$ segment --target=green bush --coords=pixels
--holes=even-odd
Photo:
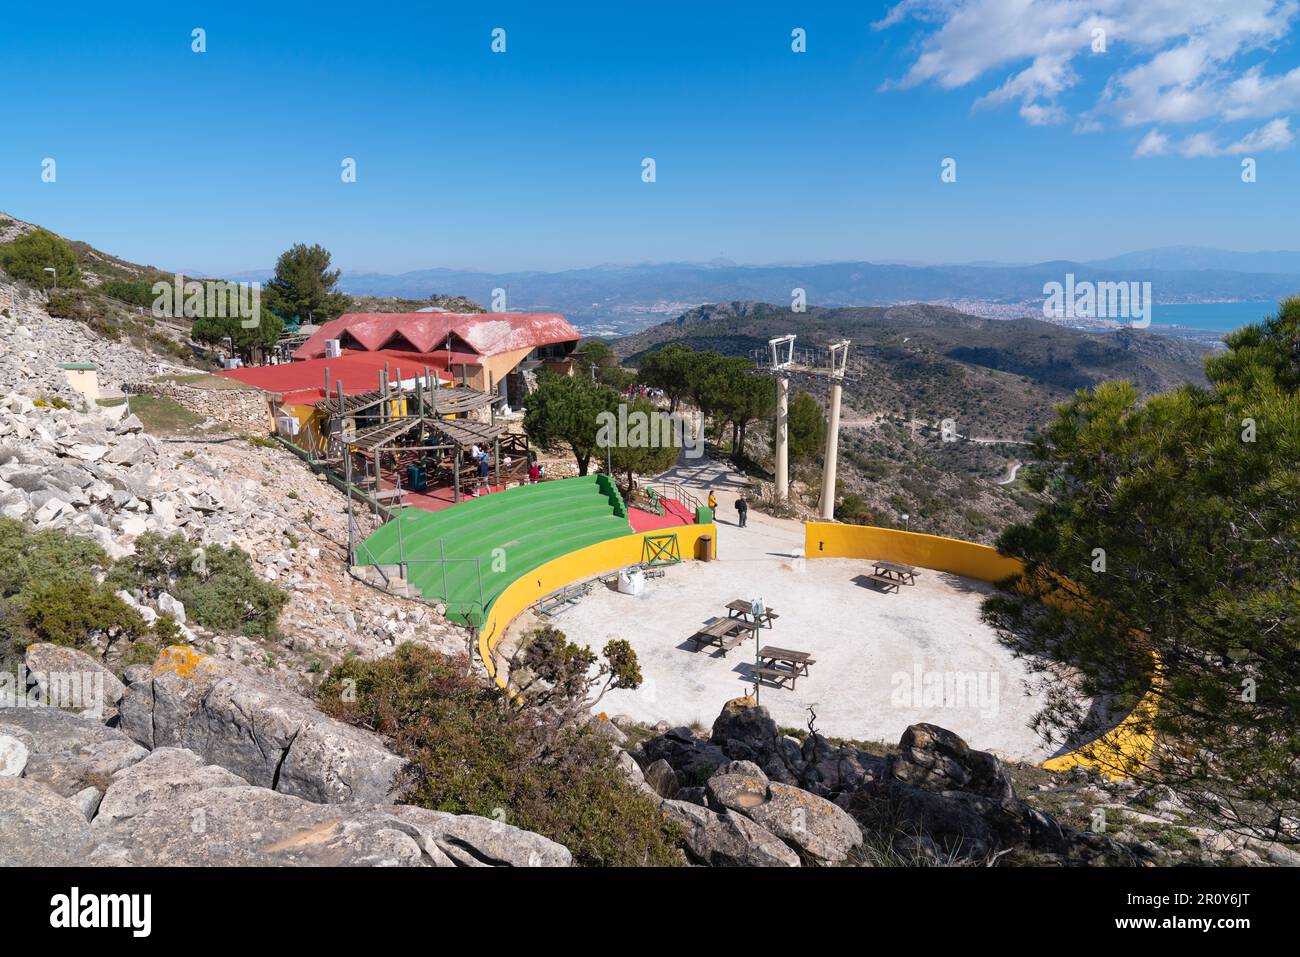
[[[51,293],[48,298],[46,310],[52,317],[86,321],[94,315],[94,311],[83,294],[75,290]]]
[[[187,614],[199,624],[217,631],[236,631],[268,637],[273,635],[280,612],[288,596],[275,585],[260,578],[253,570],[249,556],[237,546],[210,545],[199,547],[180,533],[165,537],[155,532],[147,532],[136,540],[134,554],[118,562],[110,576],[116,587],[141,588],[153,597],[166,591],[185,603]]]
[[[44,229],[36,229],[0,247],[0,267],[12,277],[29,283],[43,289],[54,288],[56,278],[45,272],[45,267],[53,267],[57,272],[57,285],[62,286],[76,285],[80,277],[75,253],[69,244],[61,238]]]
[[[78,648],[93,636],[102,634],[113,640],[120,638],[135,638],[147,632],[147,626],[139,613],[124,602],[109,586],[84,579],[61,580],[52,579],[30,580],[15,600],[25,613],[26,625],[34,640]]]
[[[115,279],[106,281],[99,287],[104,294],[115,299],[143,307],[152,307],[156,297],[152,291],[153,283],[147,280],[125,280]]]
[[[396,751],[411,761],[403,800],[426,808],[498,818],[503,810],[509,823],[544,835],[570,848],[577,863],[596,866],[663,865],[677,864],[676,829],[649,799],[628,784],[605,737],[586,724],[563,728],[556,737],[538,735],[540,714],[510,700],[498,687],[472,674],[467,658],[453,658],[406,643],[389,656],[373,663],[351,659],[330,671],[319,691],[321,708],[335,717],[389,736]]]

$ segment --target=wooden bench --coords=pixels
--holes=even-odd
[[[911,566],[895,562],[882,560],[874,562],[872,577],[885,586],[887,591],[891,586],[895,592],[899,591],[902,583],[914,585],[918,572]]]
[[[748,623],[752,622],[752,603],[743,599],[737,599],[727,603],[728,617],[734,619],[738,619]],[[765,609],[759,620],[759,627],[772,627],[772,622],[780,615],[769,609]]]
[[[810,666],[816,663],[815,659],[807,652],[770,646],[763,646],[758,653],[760,664],[757,670],[759,680],[767,680],[783,688],[788,680],[789,686],[793,691],[798,677],[808,675]]]
[[[787,681],[793,691],[800,673],[796,670],[776,667],[760,667],[757,671],[760,680],[765,681],[779,687],[784,687]]]
[[[878,572],[876,572],[870,577],[880,584],[883,590],[887,592],[891,590],[900,591],[900,583],[889,576]]]
[[[750,629],[743,623],[723,617],[712,622],[697,631],[691,638],[695,643],[695,650],[699,651],[705,645],[718,646],[725,658],[726,653],[741,643]]]

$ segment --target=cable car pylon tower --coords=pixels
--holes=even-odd
[[[776,465],[776,499],[781,502],[787,502],[789,493],[788,458],[788,411],[789,377],[786,371],[793,365],[795,334],[791,334],[770,339],[768,343],[770,358],[769,370],[777,379],[777,391],[775,449]]]
[[[826,522],[834,519],[839,428],[843,378],[845,373],[850,342],[847,338],[829,346],[829,376],[831,381],[822,490],[820,505],[820,517]]]
[[[790,375],[825,376],[830,380],[830,392],[823,477],[819,513],[822,520],[833,520],[834,512],[842,386],[846,373],[850,340],[841,340],[830,345],[825,353],[820,349],[804,350],[802,359],[796,360],[795,345],[796,335],[790,334],[773,338],[768,341],[767,367],[759,367],[759,373],[773,376],[777,382],[775,445],[776,499],[781,502],[789,502],[789,471],[788,418]],[[819,368],[824,354],[828,359],[827,368]],[[757,358],[757,351],[750,355]]]

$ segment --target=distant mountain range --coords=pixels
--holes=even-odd
[[[901,513],[925,515],[925,531],[988,542],[1010,522],[1027,520],[1038,503],[1027,489],[1004,478],[1017,462],[1031,461],[1032,451],[1025,446],[1054,416],[1054,407],[1078,390],[1112,379],[1126,379],[1147,395],[1188,383],[1204,386],[1205,348],[1134,328],[1096,334],[1029,318],[1002,320],[968,315],[948,307],[924,304],[826,309],[814,306],[796,317],[785,304],[726,302],[694,308],[671,320],[610,343],[625,366],[639,365],[644,356],[670,344],[740,356],[765,355],[771,337],[796,332],[799,347],[821,348],[844,339],[851,339],[843,398],[840,479],[845,490],[863,498],[877,518],[902,525]],[[827,379],[793,372],[791,387],[825,399]],[[943,419],[951,419],[962,442],[945,442],[940,431]]]
[[[561,311],[589,332],[631,332],[700,304],[741,300],[790,302],[793,288],[805,289],[808,303],[831,307],[893,304],[914,301],[1003,304],[1031,315],[1047,281],[1063,282],[1067,272],[1091,281],[1150,281],[1155,302],[1275,301],[1300,291],[1300,251],[1239,252],[1195,247],[1176,246],[1144,250],[1093,261],[1054,260],[1030,264],[973,263],[934,265],[852,262],[776,265],[737,265],[724,260],[707,263],[678,262],[599,266],[554,272],[528,271],[499,273],[437,268],[400,273],[344,272],[340,286],[351,294],[420,298],[435,293],[464,295],[488,306],[496,289],[507,290],[507,308]],[[227,278],[254,280],[270,278],[269,271],[255,271]]]

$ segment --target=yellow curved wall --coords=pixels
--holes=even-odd
[[[504,679],[498,674],[491,654],[512,620],[537,601],[564,586],[639,563],[643,560],[645,538],[673,534],[677,536],[680,556],[684,561],[696,558],[699,538],[706,535],[712,537],[716,555],[717,541],[716,525],[711,524],[670,527],[619,537],[579,549],[542,565],[510,584],[496,599],[479,634],[480,656],[489,673],[501,688],[507,687]]]
[[[937,536],[876,527],[819,522],[805,524],[805,555],[809,558],[851,558],[890,560],[992,583],[997,582],[1019,573],[1023,567],[1019,560],[1003,555],[990,546]],[[1158,705],[1159,683],[1158,677],[1153,687],[1126,718],[1104,735],[1066,754],[1049,759],[1041,765],[1048,770],[1062,771],[1077,765],[1092,767],[1110,779],[1133,777],[1147,764],[1155,742],[1150,727]]]
[[[867,558],[890,560],[988,582],[995,582],[1019,573],[1023,567],[1018,560],[1003,555],[990,546],[937,536],[876,527],[823,522],[811,522],[805,524],[805,554],[807,558]]]

